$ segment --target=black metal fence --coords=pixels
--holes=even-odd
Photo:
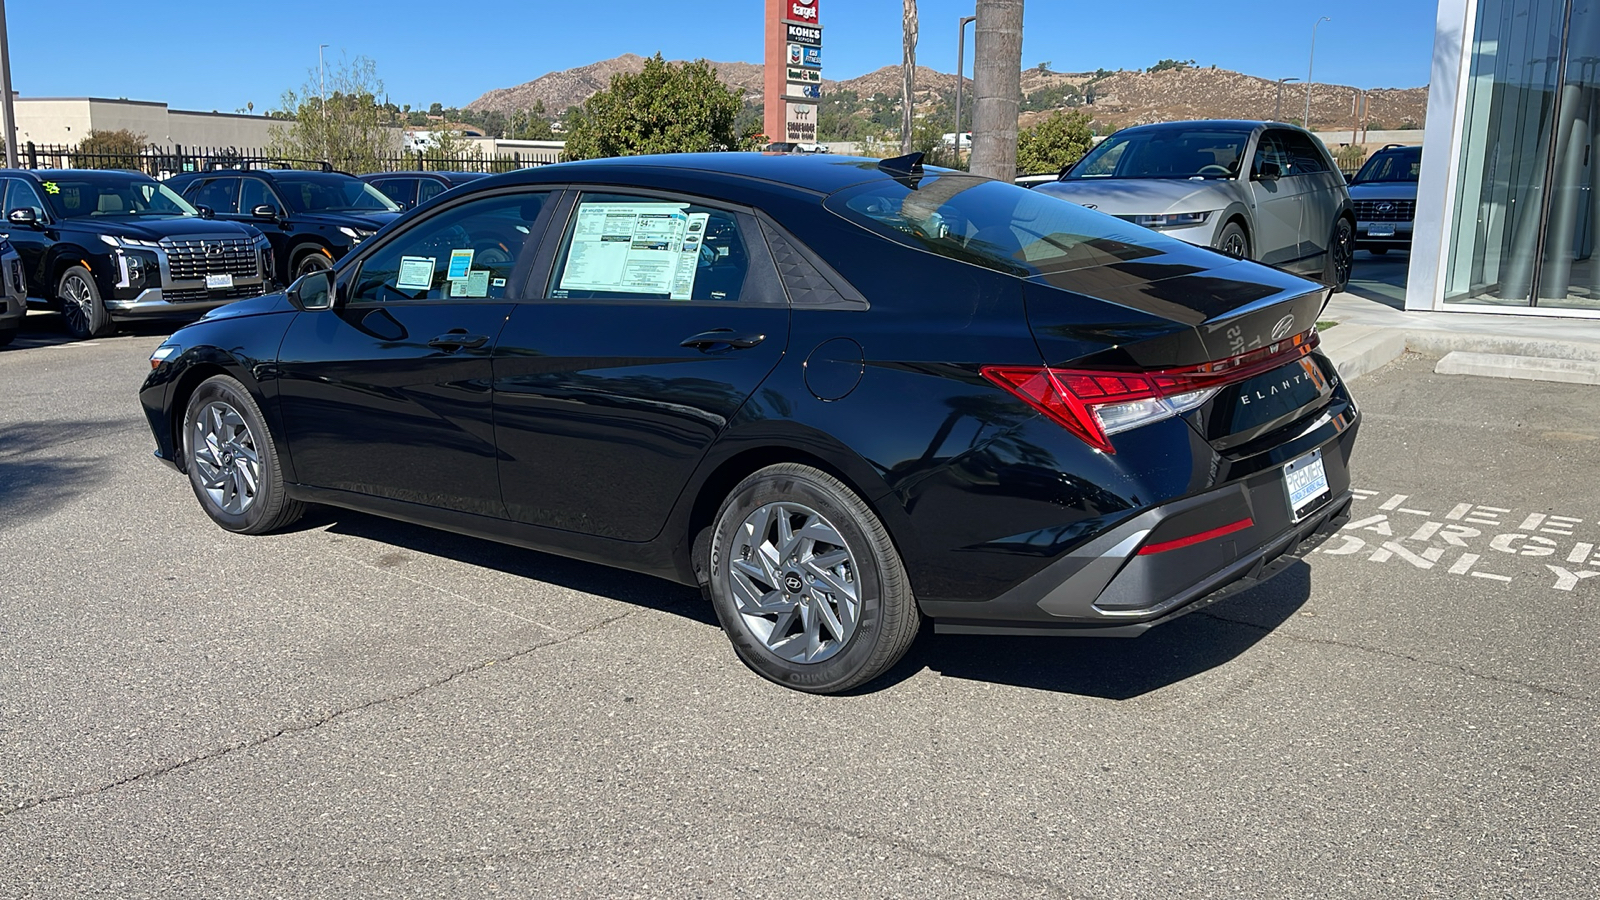
[[[257,168],[288,168],[314,170],[336,168],[322,161],[287,158],[273,155],[259,148],[173,146],[169,148],[153,146],[122,152],[83,152],[71,145],[42,145],[29,142],[18,147],[19,166],[35,169],[118,169],[138,171],[160,179],[186,172]],[[447,157],[421,150],[380,156],[361,168],[373,171],[459,171],[495,173],[550,164],[553,160],[525,156],[519,152],[498,155],[478,154]]]

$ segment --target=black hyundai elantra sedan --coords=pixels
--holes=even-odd
[[[178,332],[156,350],[141,396],[162,459],[186,474],[203,509],[224,529],[258,535],[293,523],[309,503],[330,504],[637,571],[703,588],[740,658],[762,676],[805,692],[842,692],[879,676],[905,653],[926,617],[943,633],[1133,636],[1282,570],[1349,519],[1348,462],[1360,417],[1313,327],[1328,288],[1012,185],[900,160],[712,153],[560,164],[487,178],[421,206],[365,242],[333,271],[308,274],[284,293],[228,305]]]

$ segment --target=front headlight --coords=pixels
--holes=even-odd
[[[1135,224],[1144,227],[1155,229],[1164,229],[1196,226],[1206,223],[1213,211],[1203,212],[1177,213],[1150,215],[1134,215],[1127,218]]]
[[[99,235],[100,239],[106,244],[113,247],[145,247],[156,248],[160,247],[160,242],[107,235]]]
[[[375,234],[375,231],[342,226],[337,229],[351,239],[353,243],[359,243]]]

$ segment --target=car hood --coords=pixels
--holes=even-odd
[[[1237,198],[1238,184],[1229,180],[1202,181],[1182,179],[1109,179],[1064,181],[1040,185],[1036,190],[1116,216],[1212,211],[1225,208]]]
[[[1417,182],[1372,182],[1350,185],[1348,189],[1352,200],[1415,200],[1417,193]]]
[[[178,237],[211,236],[219,238],[258,237],[260,233],[251,226],[231,221],[207,219],[195,216],[172,216],[159,218],[145,217],[124,220],[108,219],[94,219],[91,226],[81,220],[75,224],[79,227],[87,226],[94,231],[109,236],[154,241],[167,237]]]
[[[209,310],[197,321],[211,321],[272,313],[295,311],[295,307],[288,301],[285,294],[280,292],[256,297],[238,300]]]
[[[373,231],[377,231],[399,217],[399,213],[376,212],[359,214],[353,213],[314,212],[293,214],[293,220],[298,222],[336,227],[342,226]]]

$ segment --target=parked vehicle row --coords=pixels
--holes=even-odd
[[[705,154],[568,163],[485,178],[438,197],[352,247],[331,271],[309,271],[284,293],[233,303],[176,332],[155,351],[140,397],[161,459],[186,475],[200,506],[222,529],[254,535],[289,526],[309,503],[331,504],[634,570],[703,588],[740,658],[763,677],[800,690],[837,693],[874,679],[901,659],[926,616],[940,632],[1131,637],[1279,572],[1347,521],[1351,499],[1348,464],[1360,417],[1333,365],[1315,348],[1327,286],[1211,251],[1035,191],[901,159]]]

